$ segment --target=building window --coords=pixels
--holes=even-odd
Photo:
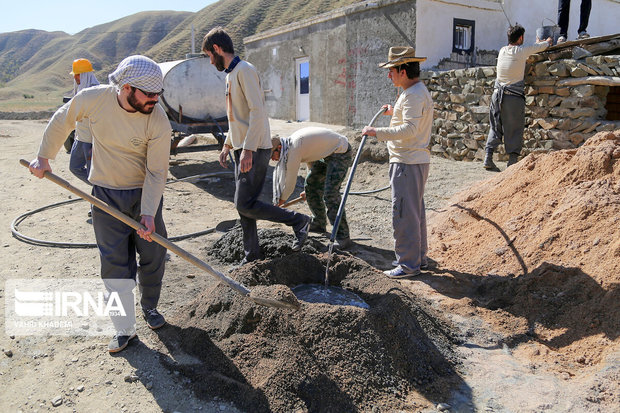
[[[453,18],[453,52],[470,54],[473,52],[475,43],[475,22],[471,20]]]

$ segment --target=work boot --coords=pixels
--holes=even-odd
[[[353,245],[353,241],[348,237],[346,238],[336,239],[334,245],[335,248],[341,250],[345,250],[349,248]]]
[[[515,153],[510,153],[509,155],[509,159],[507,163],[507,167],[509,167],[512,165],[517,163],[518,161],[518,157],[519,155]]]
[[[146,321],[148,326],[153,330],[157,329],[162,327],[166,322],[163,316],[154,307],[153,309],[143,309],[143,316]]]
[[[301,250],[308,236],[309,229],[311,221],[311,217],[304,215],[303,219],[302,224],[300,224],[299,228],[294,229],[295,234],[296,238],[292,245],[292,250],[296,252]]]
[[[313,220],[310,225],[309,230],[310,232],[319,233],[325,233],[326,231],[326,227],[325,225],[321,225]]]
[[[485,157],[483,164],[484,169],[492,171],[499,172],[500,171],[498,167],[494,164],[493,159],[493,152],[491,151],[487,151]]]

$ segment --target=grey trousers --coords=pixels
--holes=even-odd
[[[240,173],[239,165],[241,150],[235,150],[235,179],[236,187],[234,199],[234,203],[238,211],[243,232],[243,238],[244,252],[246,261],[252,261],[260,258],[260,252],[256,221],[260,219],[281,223],[292,226],[295,231],[302,227],[305,215],[278,207],[270,203],[266,203],[259,200],[264,184],[271,154],[271,149],[259,149],[253,152],[252,167],[247,173]]]
[[[501,136],[503,136],[506,154],[520,154],[523,143],[523,136],[525,120],[525,102],[523,97],[508,94],[504,92],[500,109],[501,122],[498,126],[496,119],[490,115],[490,129],[485,148],[485,152],[494,151],[502,141]],[[492,93],[495,94],[499,93],[497,89]],[[498,128],[501,128],[501,133],[497,133]]]
[[[100,255],[101,267],[101,277],[109,292],[114,291],[118,293],[128,315],[111,317],[117,332],[129,330],[135,326],[135,309],[133,299],[133,291],[128,288],[133,284],[115,280],[136,280],[136,274],[141,296],[140,304],[143,309],[149,309],[156,308],[159,300],[165,267],[166,249],[155,242],[149,242],[139,237],[135,230],[98,208],[92,207],[92,217],[96,240]],[[94,185],[92,192],[94,196],[139,222],[140,218],[142,189],[127,190],[114,190]],[[156,234],[167,237],[166,229],[162,215],[162,198],[155,217]],[[139,255],[139,266],[136,260],[136,251]],[[131,300],[131,305],[125,300]]]
[[[423,198],[425,185],[428,177],[430,164],[414,164],[390,163],[389,175],[392,190],[393,230],[396,259],[406,272],[412,272],[420,269],[421,265],[427,261],[427,233],[425,207]]]
[[[89,185],[91,185],[88,179],[91,165],[92,151],[92,145],[93,144],[79,141],[76,139],[73,144],[71,151],[69,167],[71,172],[78,178]]]

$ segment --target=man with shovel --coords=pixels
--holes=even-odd
[[[285,224],[293,228],[296,238],[292,246],[293,251],[299,251],[306,241],[311,220],[309,216],[291,211],[259,200],[264,184],[272,148],[269,123],[264,104],[264,92],[257,72],[254,66],[234,55],[233,41],[223,28],[217,27],[207,33],[203,39],[202,50],[208,55],[218,71],[226,71],[226,96],[229,131],[219,158],[220,163],[225,169],[230,151],[234,150],[235,164],[235,187],[234,203],[239,214],[243,235],[244,258],[242,264],[261,258],[258,239],[257,220],[261,219]]]
[[[93,155],[89,179],[93,186],[92,192],[94,196],[144,225],[145,229],[136,231],[94,206],[92,212],[92,219],[101,262],[101,276],[108,291],[117,292],[126,314],[111,316],[116,332],[108,347],[110,354],[123,350],[136,335],[133,291],[137,273],[141,296],[140,302],[145,320],[151,329],[157,329],[165,324],[164,318],[156,309],[159,300],[164,272],[166,249],[151,240],[150,235],[155,232],[163,237],[167,235],[162,216],[163,192],[167,175],[171,133],[171,127],[164,111],[157,101],[163,90],[163,77],[160,67],[148,57],[138,55],[125,58],[109,77],[110,85],[100,86],[83,90],[56,112],[47,126],[36,158],[30,164],[30,172],[42,179],[46,170],[52,172],[48,159],[54,159],[67,135],[79,121],[89,118],[93,141]],[[136,251],[140,255],[139,266],[136,262]]]
[[[306,127],[294,132],[291,136],[284,138],[272,138],[272,154],[271,159],[278,162],[273,173],[273,203],[279,206],[283,205],[293,192],[295,188],[299,167],[302,162],[307,163],[309,168],[302,196],[306,198],[310,209],[313,215],[309,231],[318,232],[326,232],[327,218],[333,226],[341,200],[340,187],[352,162],[351,147],[346,137],[326,128],[318,127]],[[349,248],[352,244],[349,234],[349,229],[343,212],[334,244],[335,248],[344,249]]]
[[[394,106],[386,105],[384,114],[391,116],[390,126],[379,128],[365,126],[361,133],[370,136],[376,136],[379,141],[387,141],[390,166],[389,173],[392,191],[393,230],[395,241],[396,268],[383,272],[390,278],[403,278],[418,275],[427,265],[427,235],[425,209],[423,197],[425,185],[429,173],[430,155],[428,148],[430,141],[433,116],[433,102],[428,90],[419,78],[420,70],[419,63],[427,59],[415,55],[415,50],[411,47],[390,47],[388,61],[378,66],[389,69],[388,75],[394,86],[403,90]]]

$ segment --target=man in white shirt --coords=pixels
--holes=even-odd
[[[386,105],[384,114],[391,116],[390,127],[377,128],[366,126],[361,133],[370,136],[376,136],[378,140],[387,142],[390,166],[389,172],[392,191],[392,206],[394,242],[396,259],[395,268],[384,272],[389,278],[401,278],[415,276],[428,266],[427,251],[427,232],[424,199],[424,190],[430,167],[430,152],[428,148],[430,141],[434,107],[431,96],[423,82],[419,78],[420,69],[418,64],[427,58],[415,56],[415,50],[410,47],[391,47],[388,56],[388,62],[379,65],[389,69],[388,76],[395,87],[404,89],[394,106]]]
[[[346,137],[326,128],[320,127],[305,127],[294,132],[291,136],[284,138],[272,138],[272,160],[278,161],[273,173],[273,203],[279,206],[285,203],[295,189],[299,167],[302,162],[307,164],[309,169],[302,194],[306,199],[313,216],[309,231],[316,232],[325,232],[328,218],[332,226],[335,221],[341,201],[340,189],[352,160],[351,147]],[[352,245],[344,210],[336,235],[334,247],[341,249],[346,249]]]
[[[524,72],[527,58],[531,55],[546,49],[553,42],[551,38],[527,47],[523,47],[523,41],[525,29],[520,25],[510,26],[507,33],[509,45],[502,47],[499,53],[497,63],[497,77],[490,107],[490,129],[485,148],[486,155],[483,164],[484,169],[499,172],[498,168],[493,161],[493,155],[495,150],[503,140],[506,152],[509,156],[507,167],[517,162],[522,148],[522,141],[525,118]]]

